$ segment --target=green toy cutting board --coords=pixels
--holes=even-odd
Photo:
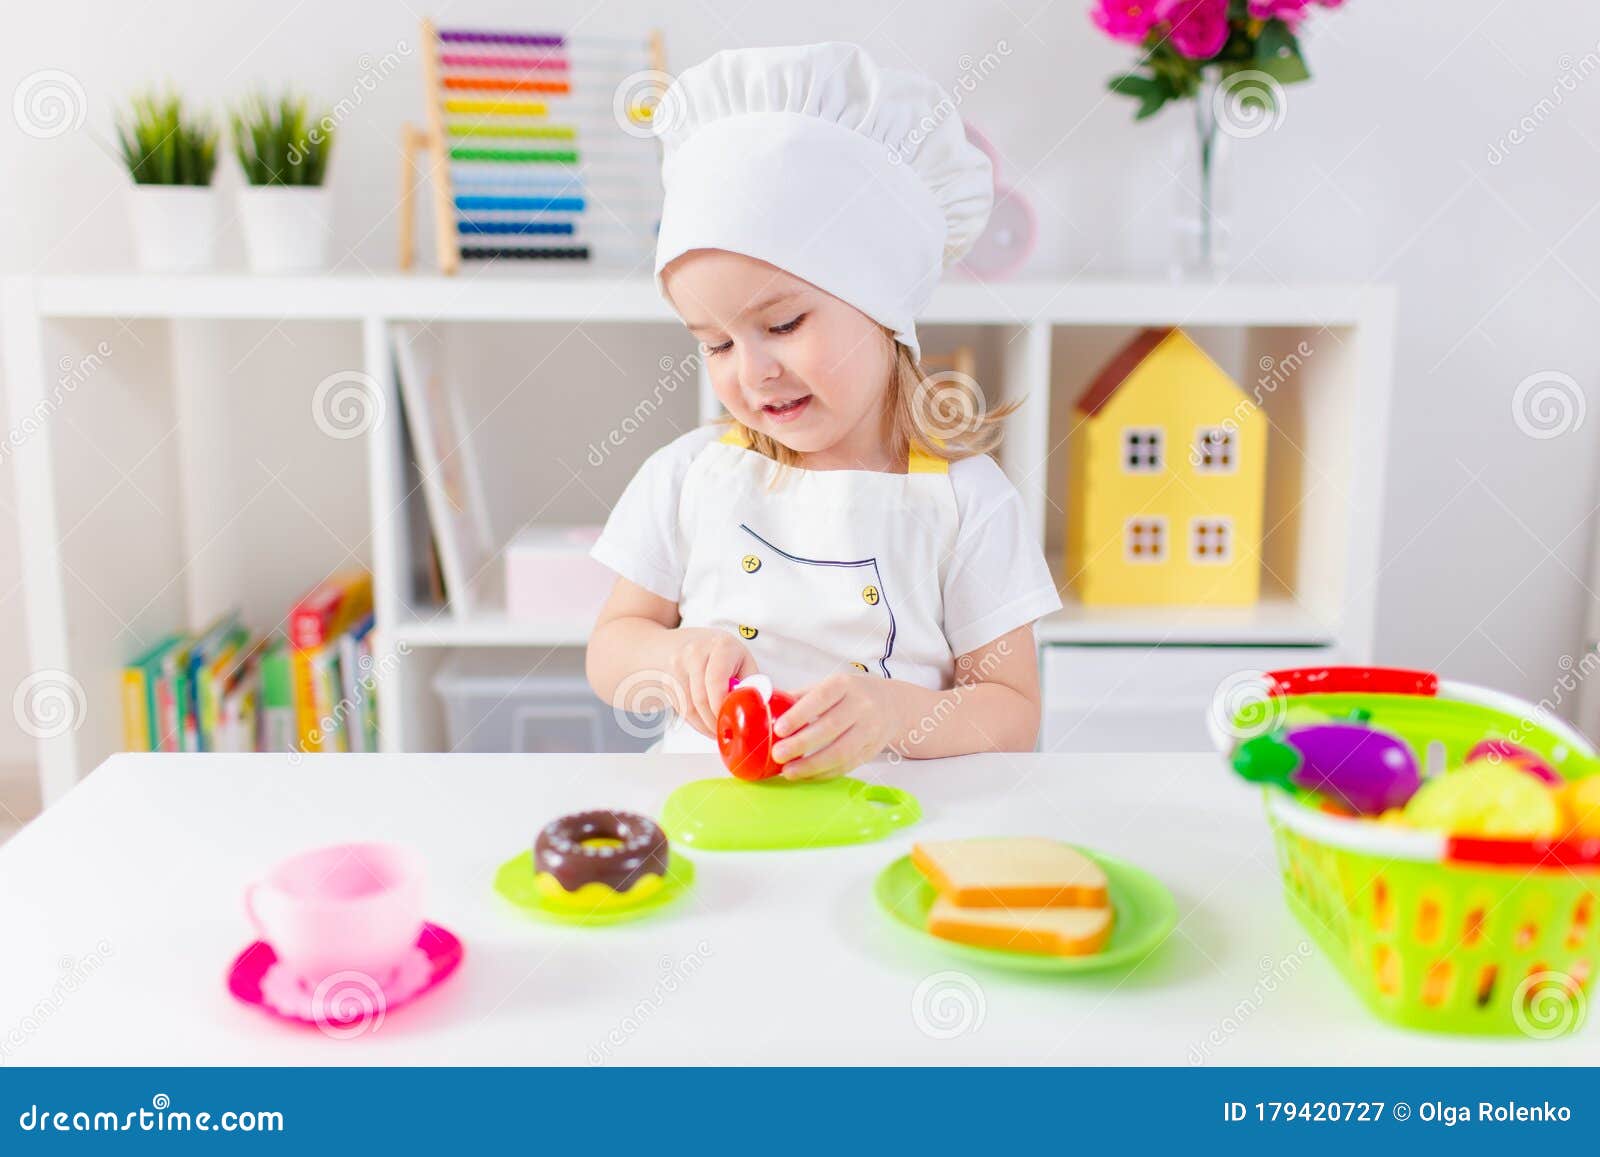
[[[716,851],[791,850],[875,842],[920,820],[922,812],[915,798],[901,789],[845,777],[823,782],[794,781],[778,778],[755,783],[730,777],[694,781],[681,786],[668,797],[660,821],[672,841],[691,847]]]

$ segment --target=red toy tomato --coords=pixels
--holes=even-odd
[[[755,675],[742,681],[732,688],[719,709],[717,723],[717,743],[723,762],[735,777],[750,781],[764,780],[778,775],[783,767],[770,756],[773,743],[772,724],[796,702],[793,696],[774,690],[769,679],[761,675]]]

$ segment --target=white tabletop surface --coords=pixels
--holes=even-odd
[[[1369,1015],[1285,909],[1259,794],[1229,777],[1213,755],[992,755],[868,768],[863,776],[908,788],[923,801],[924,822],[875,845],[791,853],[696,854],[697,884],[675,910],[627,925],[584,931],[534,922],[491,891],[493,872],[555,815],[606,806],[657,814],[675,784],[723,772],[702,756],[312,756],[118,755],[0,850],[0,1064],[653,1064],[657,1063],[1446,1064],[1593,1063],[1600,1051],[1594,1027],[1559,1042],[1436,1037],[1391,1028]],[[467,951],[459,973],[417,1003],[390,1010],[377,1029],[347,1040],[280,1023],[231,999],[223,981],[230,960],[253,938],[240,906],[241,888],[273,861],[306,847],[362,839],[395,841],[421,849],[430,864],[430,918],[459,934]],[[875,874],[919,838],[1046,833],[1139,863],[1177,896],[1181,923],[1161,951],[1130,971],[1052,978],[985,970],[891,925],[871,897]]]

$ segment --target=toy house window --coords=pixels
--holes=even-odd
[[[1196,519],[1191,522],[1190,551],[1191,561],[1198,563],[1226,563],[1232,561],[1232,524],[1230,519],[1219,518],[1215,519]]]
[[[1165,518],[1143,517],[1128,520],[1125,527],[1125,558],[1131,562],[1161,562],[1167,558],[1167,523]]]
[[[1196,434],[1193,462],[1198,473],[1233,473],[1237,468],[1237,448],[1234,432],[1226,427],[1201,427]]]
[[[1158,473],[1163,469],[1164,447],[1163,431],[1159,428],[1131,427],[1124,429],[1122,437],[1123,447],[1122,459],[1124,471],[1128,473]]]

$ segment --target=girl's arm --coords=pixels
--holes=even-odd
[[[747,648],[730,633],[713,629],[681,627],[678,605],[620,576],[599,615],[586,650],[586,677],[598,696],[615,707],[639,712],[644,704],[654,708],[666,701],[700,733],[714,736],[716,713],[727,693],[729,678],[755,673],[756,666]]]
[[[893,680],[903,713],[899,719],[905,730],[891,739],[889,746],[907,758],[933,758],[985,751],[1033,751],[1037,742],[1041,709],[1038,664],[1032,624],[1016,629],[977,650],[956,657],[956,686],[948,690],[933,690]]]
[[[956,685],[948,690],[930,690],[904,681],[857,675],[834,675],[804,692],[793,707],[775,722],[775,732],[784,739],[774,749],[774,758],[786,763],[784,774],[792,778],[830,777],[849,770],[889,749],[907,758],[932,758],[988,751],[1031,751],[1036,744],[1040,717],[1038,668],[1032,626],[1028,624],[956,659]]]

